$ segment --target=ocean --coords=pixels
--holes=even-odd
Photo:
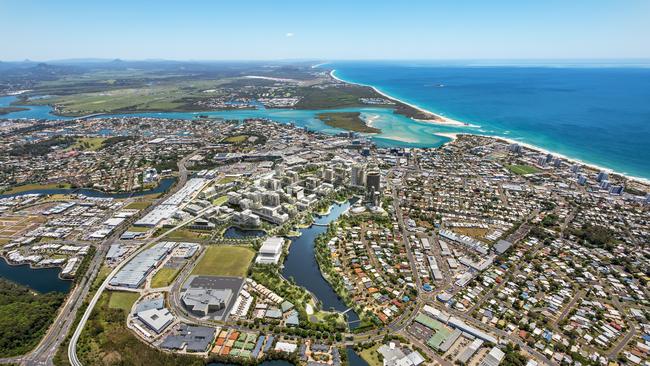
[[[437,133],[468,133],[495,136],[520,141],[586,163],[624,174],[650,180],[650,92],[650,64],[628,63],[609,64],[601,62],[557,63],[557,62],[510,64],[414,62],[394,62],[337,62],[319,65],[325,69],[334,69],[335,76],[346,81],[372,86],[393,97],[455,120],[468,123],[468,126],[452,126],[412,120],[385,108],[369,107],[332,110],[342,112],[359,111],[364,119],[383,131],[379,134],[368,136],[380,147],[437,147],[451,140]],[[254,110],[187,112],[140,113],[131,115],[164,118],[195,118],[200,114],[227,119],[266,118],[326,133],[338,133],[342,130],[329,127],[315,117],[324,110],[261,109]],[[51,114],[50,106],[30,106],[30,110],[10,113],[0,118],[22,118],[67,119]],[[13,96],[0,97],[0,106],[7,106],[17,99]]]
[[[373,86],[391,96],[452,119],[478,126],[459,128],[467,132],[497,136],[517,140],[588,163],[629,175],[650,179],[650,67],[626,64],[587,63],[564,64],[549,62],[537,66],[533,63],[507,65],[421,62],[334,62],[320,67],[335,69],[335,76],[346,81]]]

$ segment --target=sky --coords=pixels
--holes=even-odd
[[[158,1],[26,0],[0,0],[0,33],[3,37],[0,53],[0,60],[52,60],[76,58],[211,60],[265,60],[288,59],[334,60],[355,59],[590,59],[650,58],[650,0],[446,0],[370,1],[360,0],[298,1],[266,0]]]

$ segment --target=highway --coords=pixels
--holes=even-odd
[[[95,293],[84,313],[71,338],[68,348],[68,355],[70,363],[75,366],[79,366],[82,365],[76,354],[76,346],[82,331],[93,309],[112,278],[130,261],[143,251],[159,241],[165,239],[166,236],[176,230],[200,218],[213,207],[208,207],[198,212],[197,216],[193,217],[182,222],[176,226],[168,230],[161,235],[148,241],[115,267],[106,278]]]
[[[199,218],[212,207],[208,207],[200,211],[198,215],[181,223],[175,227],[168,230],[162,235],[150,240],[144,244],[127,258],[118,264],[102,283],[96,292],[86,309],[71,338],[68,347],[68,357],[71,364],[76,366],[82,365],[77,356],[76,351],[76,346],[82,331],[94,307],[111,279],[118,271],[138,254],[172,232]],[[179,179],[175,187],[156,202],[156,204],[149,207],[148,212],[175,193],[186,184],[188,175],[186,164],[190,157],[196,154],[199,151],[194,151],[178,162],[179,174]],[[99,258],[97,271],[99,270],[105,254]],[[82,299],[86,298],[87,290]],[[91,276],[89,280],[95,278],[95,276]],[[76,310],[73,317],[72,315],[73,320],[76,315]]]
[[[110,245],[118,241],[123,232],[135,221],[149,212],[160,203],[184,186],[188,176],[186,165],[187,160],[197,152],[193,152],[178,162],[179,172],[179,179],[175,187],[169,191],[153,205],[130,218],[122,224],[107,238],[97,245],[95,253],[84,276],[68,295],[66,300],[59,310],[58,315],[39,344],[30,352],[21,356],[0,359],[0,363],[11,363],[25,365],[53,365],[53,360],[59,347],[65,340],[76,318],[76,314],[83,304],[98,273]]]

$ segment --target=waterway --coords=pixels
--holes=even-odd
[[[319,110],[268,109],[261,105],[256,109],[194,112],[156,112],[104,115],[104,117],[142,117],[168,119],[195,119],[202,116],[227,120],[264,119],[269,119],[279,123],[290,124],[310,130],[330,134],[336,134],[348,131],[328,126],[316,117],[320,113],[343,112],[359,112],[362,119],[373,126],[382,130],[380,134],[363,134],[381,147],[437,147],[452,140],[447,137],[436,135],[436,133],[462,132],[463,130],[453,126],[445,126],[414,120],[399,114],[395,114],[391,108],[368,107]],[[0,118],[26,118],[48,120],[69,120],[69,117],[63,117],[52,114],[52,108],[48,106],[20,106],[31,109],[25,111],[15,112],[0,116]],[[15,96],[0,97],[0,107],[7,107],[17,99]]]
[[[176,180],[175,178],[166,178],[161,180],[159,184],[154,188],[147,190],[131,192],[117,193],[109,193],[92,189],[82,188],[74,189],[75,188],[68,189],[63,188],[43,189],[34,189],[12,194],[0,194],[0,198],[12,197],[30,194],[40,194],[44,195],[57,194],[81,194],[88,197],[121,199],[125,198],[136,197],[153,194],[158,194],[166,192],[172,187]]]
[[[327,226],[319,226],[326,225],[339,218],[354,202],[348,201],[342,204],[334,203],[328,215],[320,216],[315,216],[314,223],[319,225],[312,224],[309,228],[300,229],[301,235],[292,239],[290,250],[288,255],[285,260],[282,273],[285,278],[293,278],[296,284],[305,288],[311,292],[321,303],[323,310],[333,310],[341,312],[348,310],[348,306],[339,297],[331,286],[322,275],[315,256],[315,239],[327,230]],[[350,328],[354,328],[358,326],[359,316],[353,310],[349,310],[346,314]]]
[[[369,365],[364,359],[360,357],[360,355],[356,353],[352,347],[346,347],[346,352],[349,366],[369,366]]]
[[[58,276],[61,271],[61,268],[46,268],[32,269],[28,264],[20,265],[9,265],[4,259],[0,259],[0,277],[30,288],[41,293],[54,292],[68,292],[72,285],[72,281],[68,280],[61,280]]]
[[[223,237],[229,239],[242,239],[260,237],[265,236],[266,232],[262,230],[254,230],[242,229],[236,226],[232,226],[224,231]]]

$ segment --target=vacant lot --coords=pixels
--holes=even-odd
[[[172,240],[200,240],[209,238],[210,236],[209,232],[202,232],[186,229],[178,229],[167,235],[166,238]],[[156,232],[155,236],[161,235],[169,229],[161,228]]]
[[[35,216],[0,216],[0,237],[5,237],[9,238],[18,236],[25,232],[34,228],[41,223],[45,221],[45,219],[41,217]]]
[[[484,239],[484,237],[488,234],[489,230],[484,228],[468,227],[454,227],[452,230],[457,233],[478,239]]]
[[[124,208],[127,209],[136,209],[140,210],[148,208],[151,204],[153,202],[149,201],[139,201],[137,202],[133,202],[129,204]]]
[[[532,174],[536,173],[540,171],[539,169],[533,166],[527,165],[507,165],[506,168],[515,174],[520,175]]]
[[[227,276],[245,277],[251,262],[255,254],[250,248],[234,246],[210,246],[192,272],[193,275],[204,275]]]
[[[57,184],[56,182],[52,184],[27,184],[13,187],[1,193],[4,194],[12,194],[19,193],[27,191],[36,190],[59,189],[64,189],[72,187],[68,184],[64,183]]]
[[[82,138],[78,138],[76,142],[73,145],[66,149],[67,150],[95,151],[101,149],[103,142],[107,139],[99,137],[84,137]]]
[[[120,309],[124,310],[128,313],[131,309],[133,305],[140,295],[139,293],[131,292],[111,292],[110,294],[109,307],[115,309]]]
[[[157,288],[169,286],[175,278],[181,268],[173,268],[163,267],[156,273],[152,279],[151,284],[151,288]]]

